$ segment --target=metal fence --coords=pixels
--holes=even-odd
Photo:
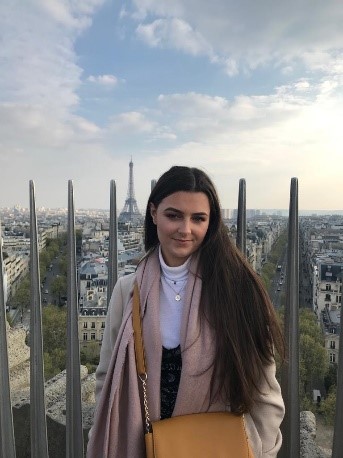
[[[286,299],[285,314],[285,339],[288,358],[282,369],[282,390],[286,408],[286,414],[282,425],[283,445],[279,455],[283,458],[294,458],[300,456],[299,387],[299,339],[298,335],[299,285],[299,234],[298,211],[298,181],[294,177],[291,181],[288,230]],[[80,365],[80,359],[78,335],[78,301],[76,271],[75,226],[73,183],[68,181],[68,231],[67,320],[66,444],[66,457],[71,458],[84,457],[82,418]],[[30,181],[30,222],[31,226],[30,259],[31,294],[30,351],[30,412],[31,456],[41,458],[48,457],[48,449],[44,384],[40,279],[34,182]],[[4,283],[4,269],[2,247],[0,242],[0,431],[1,435],[0,458],[16,458],[9,378]],[[336,410],[332,458],[343,457],[343,436],[341,432],[343,424],[343,339],[340,339]],[[108,291],[111,292],[117,279],[117,230],[116,187],[112,179],[110,189],[110,231]],[[246,184],[243,178],[239,184],[237,231],[237,246],[246,254]]]

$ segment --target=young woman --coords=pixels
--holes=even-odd
[[[108,313],[99,366],[96,373],[96,415],[88,446],[88,457],[140,458],[145,456],[144,433],[139,381],[136,372],[132,323],[132,293],[134,281],[138,283],[143,317],[143,330],[148,376],[148,396],[151,421],[191,413],[229,410],[244,414],[248,438],[255,457],[275,457],[281,445],[280,424],[284,415],[284,407],[279,385],[275,378],[274,349],[282,353],[282,337],[271,302],[259,278],[230,240],[227,229],[222,221],[219,201],[214,185],[206,174],[199,169],[175,166],[162,175],[152,191],[147,204],[145,223],[145,243],[146,255],[139,265],[136,273],[119,279],[114,289]]]

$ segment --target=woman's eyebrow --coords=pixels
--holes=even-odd
[[[169,207],[165,209],[164,208],[164,212],[169,211],[171,211],[182,214],[184,213],[179,209],[173,208],[174,207]],[[193,213],[192,214],[192,215],[201,216],[208,216],[208,213],[204,212],[195,212]]]
[[[167,207],[169,208],[164,209],[164,211],[171,211],[179,213],[184,213],[180,210],[172,207]]]

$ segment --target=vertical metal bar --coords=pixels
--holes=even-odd
[[[43,354],[42,331],[42,312],[41,299],[40,276],[38,246],[38,237],[35,198],[35,190],[34,183],[31,179],[29,184],[30,192],[30,286],[31,294],[30,341],[30,423],[31,445],[31,456],[36,457],[48,457],[48,451],[44,383],[44,365]]]
[[[0,435],[1,439],[0,448],[0,458],[15,458],[16,456],[11,402],[11,398],[9,376],[8,352],[7,345],[7,334],[6,323],[5,300],[4,275],[4,269],[2,245],[1,226],[1,220],[0,222]]]
[[[66,450],[67,458],[83,458],[83,436],[82,417],[81,394],[80,359],[78,325],[78,301],[77,290],[76,267],[75,217],[74,210],[73,181],[68,180],[68,219],[67,252],[68,267],[67,276],[67,356],[66,379]]]
[[[280,455],[283,458],[294,458],[300,456],[300,423],[299,400],[299,289],[299,233],[298,210],[298,182],[297,178],[291,178],[290,199],[288,230],[287,275],[285,317],[285,341],[286,345],[287,359],[282,368],[282,391],[286,409],[285,416],[281,428],[283,435],[283,443]]]
[[[117,247],[118,233],[117,216],[116,193],[116,185],[115,180],[110,180],[110,217],[109,240],[109,248],[108,271],[107,300],[107,307],[108,307],[113,289],[117,281],[118,277],[118,260]]]
[[[238,210],[237,217],[237,236],[236,245],[242,253],[246,256],[246,183],[245,179],[240,179],[239,182]]]
[[[342,318],[340,318],[340,331],[338,363],[338,371],[336,397],[336,408],[334,430],[333,443],[332,458],[339,458],[342,456],[343,446],[343,436],[342,432],[343,426],[343,337]]]

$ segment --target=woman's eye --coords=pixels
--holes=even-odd
[[[168,214],[166,214],[167,218],[172,219],[177,219],[181,217],[180,215],[172,213]]]
[[[195,222],[201,222],[205,221],[205,218],[202,216],[194,216],[193,219]]]

